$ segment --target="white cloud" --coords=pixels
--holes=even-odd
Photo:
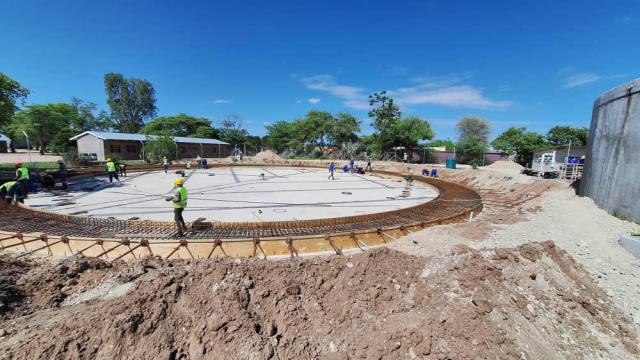
[[[309,98],[307,101],[312,104],[317,104],[321,102],[322,101],[318,98]]]
[[[509,107],[512,102],[504,101],[492,100],[483,95],[480,89],[467,85],[453,85],[435,89],[431,83],[427,83],[411,87],[394,90],[387,92],[401,105],[436,105],[450,107],[454,107],[484,109],[499,109]]]
[[[598,81],[602,79],[602,76],[598,75],[594,73],[577,73],[566,77],[564,81],[563,88],[572,88],[584,85]]]
[[[444,77],[425,77],[412,79],[419,84],[412,86],[388,91],[389,95],[400,105],[433,105],[453,107],[484,109],[499,109],[509,107],[511,102],[488,99],[480,89],[467,85],[458,84],[471,76],[467,75],[453,75]],[[345,106],[355,109],[362,110],[370,109],[366,90],[361,87],[340,84],[336,82],[332,75],[318,75],[301,79],[302,83],[307,89],[321,91],[342,99]]]
[[[216,104],[227,104],[231,102],[230,100],[224,99],[216,99],[212,101],[211,102],[211,103]]]
[[[329,94],[344,100],[344,104],[349,107],[362,110],[368,109],[367,94],[365,93],[363,88],[354,86],[338,84],[331,75],[318,75],[316,76],[302,78],[301,82],[307,89],[321,91]]]

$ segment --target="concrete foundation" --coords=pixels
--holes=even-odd
[[[415,181],[409,188],[401,178],[375,175],[362,175],[336,172],[334,181],[328,179],[328,170],[252,167],[221,167],[185,173],[185,186],[189,192],[188,206],[184,213],[184,219],[188,222],[201,218],[212,221],[249,222],[307,220],[362,215],[402,209],[431,201],[439,195],[437,189],[427,184]],[[134,217],[145,220],[173,221],[172,204],[163,200],[173,192],[173,180],[180,176],[171,171],[167,174],[157,171],[144,173],[134,173],[110,184],[104,175],[72,183],[70,191],[64,195],[45,192],[30,195],[27,203],[30,207],[59,213],[124,220]]]
[[[598,206],[615,215],[632,220],[640,220],[640,153],[640,78],[607,92],[595,100],[589,136],[587,156],[580,186],[580,194],[592,198]]]

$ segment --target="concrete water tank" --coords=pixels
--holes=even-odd
[[[580,194],[592,198],[598,206],[615,215],[633,220],[640,220],[640,78],[613,89],[598,97],[594,104],[584,171],[580,186]]]

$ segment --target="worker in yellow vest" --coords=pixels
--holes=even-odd
[[[106,164],[106,169],[108,173],[110,183],[112,183],[114,176],[115,178],[115,179],[119,181],[119,179],[117,169],[115,164],[110,157],[109,159],[108,157]]]
[[[0,200],[3,199],[9,204],[11,204],[15,197],[15,201],[18,202],[25,203],[21,195],[21,184],[16,181],[10,181],[0,185]]]
[[[29,182],[30,176],[29,169],[21,163],[16,163],[16,180],[20,185],[19,189],[21,198],[27,198],[29,187]]]
[[[175,186],[176,190],[173,196],[165,199],[167,201],[172,201],[174,209],[174,218],[178,231],[178,236],[183,237],[187,231],[187,227],[183,218],[182,214],[184,210],[187,206],[188,194],[187,190],[184,187],[184,178],[176,178],[175,181]]]

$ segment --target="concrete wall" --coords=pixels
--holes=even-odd
[[[445,164],[447,159],[454,157],[454,153],[449,151],[434,151],[430,160],[434,163],[439,164]],[[497,161],[502,160],[508,160],[508,155],[501,153],[485,153],[485,157],[484,164],[489,165]]]
[[[106,157],[113,156],[120,159],[125,160],[141,160],[142,148],[142,144],[138,141],[109,140],[108,140],[104,141],[104,152]]]
[[[183,143],[178,143],[180,154],[182,158],[195,158],[199,155],[205,158],[216,158],[229,156],[230,152],[230,145],[197,144]]]
[[[97,161],[104,161],[105,159],[104,145],[102,140],[90,135],[86,135],[77,139],[78,154],[84,154],[82,153],[92,154],[97,154]]]
[[[597,98],[594,104],[586,161],[580,187],[580,194],[593,198],[597,205],[609,212],[631,219],[640,220],[640,78],[607,92]]]

